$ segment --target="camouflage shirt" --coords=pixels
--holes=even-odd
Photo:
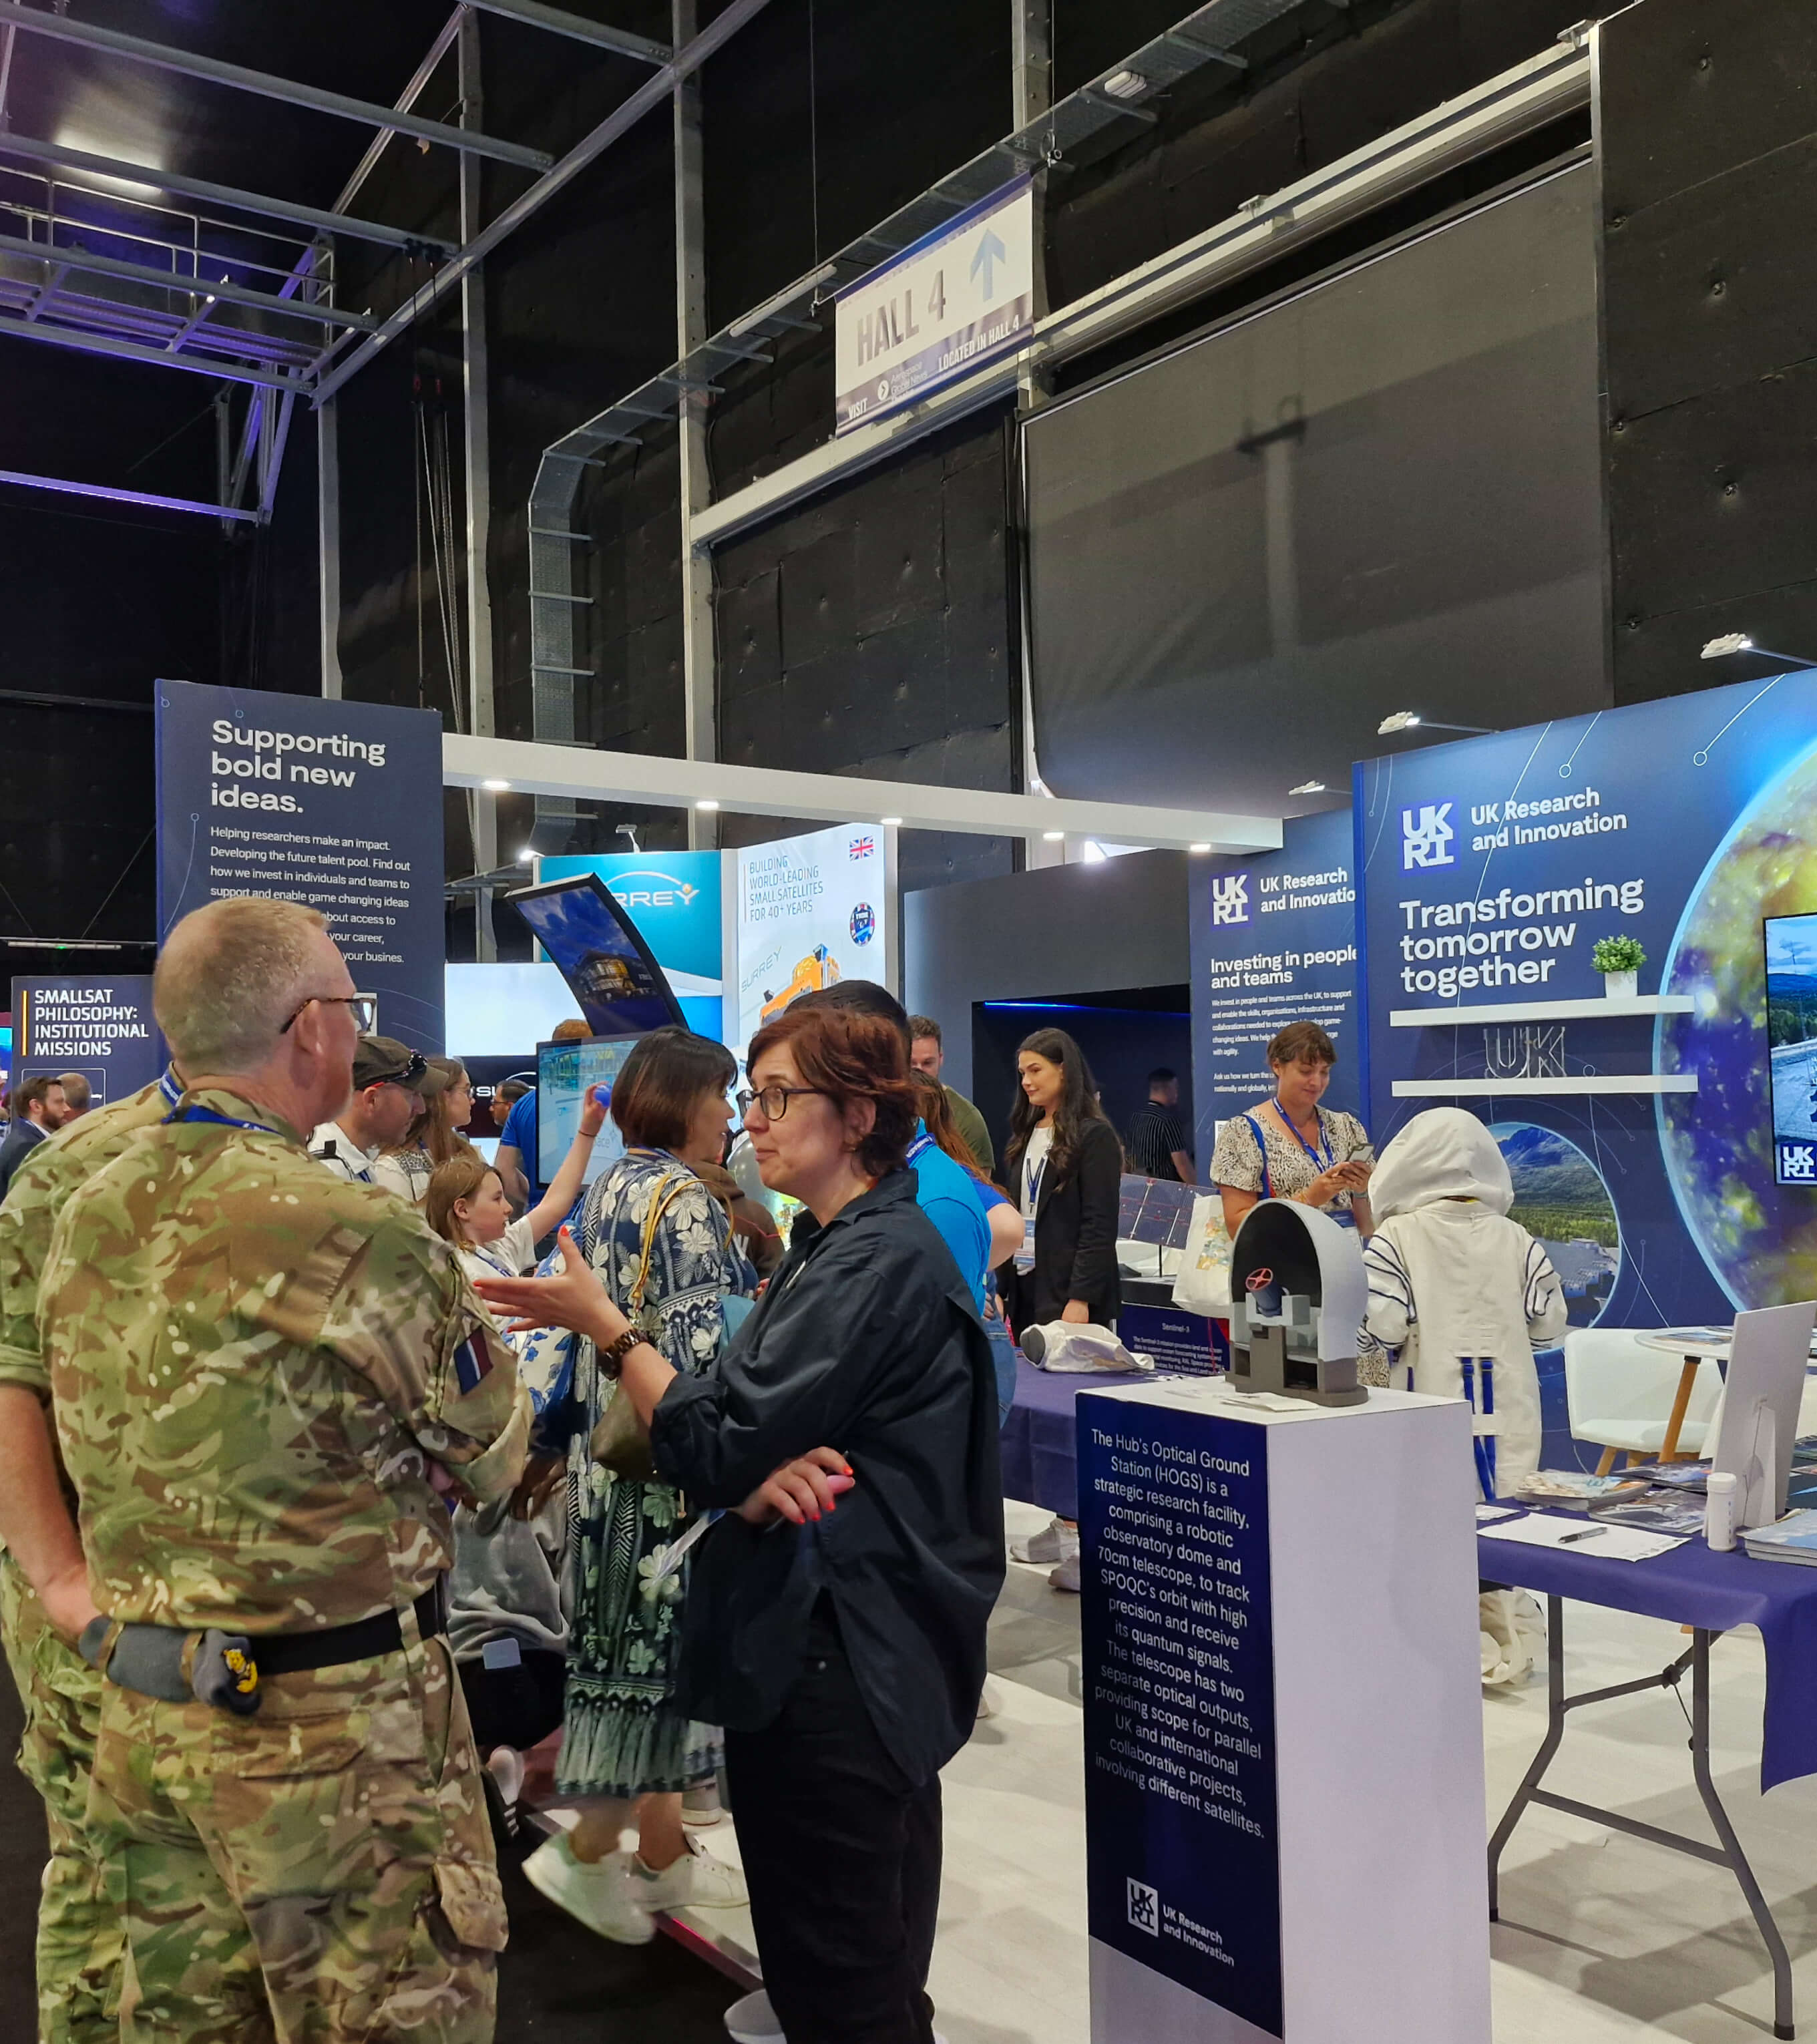
[[[446,1243],[386,1191],[338,1180],[309,1157],[301,1135],[232,1093],[207,1088],[184,1096],[183,1119],[144,1131],[69,1197],[55,1227],[39,1296],[38,1324],[64,1460],[80,1496],[80,1527],[97,1605],[121,1619],[268,1634],[339,1625],[405,1604],[430,1587],[452,1559],[450,1513],[428,1481],[431,1458],[453,1471],[481,1502],[505,1495],[521,1473],[529,1416],[512,1358]]]
[[[89,1175],[117,1155],[140,1131],[161,1123],[180,1096],[172,1074],[117,1103],[86,1113],[48,1142],[39,1144],[17,1171],[0,1212],[0,1382],[33,1389],[47,1405],[50,1397],[49,1374],[40,1348],[36,1319],[38,1289],[55,1221],[71,1194]]]

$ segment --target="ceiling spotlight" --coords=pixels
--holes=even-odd
[[[532,863],[536,855],[532,847],[527,846],[520,851],[517,855],[519,863]]]
[[[1391,713],[1382,720],[1377,728],[1377,736],[1392,735],[1413,728],[1463,732],[1473,735],[1493,735],[1496,728],[1469,726],[1425,719],[1416,713],[1403,711]]]
[[[1102,81],[1102,90],[1112,97],[1122,101],[1129,101],[1139,98],[1150,89],[1150,82],[1143,75],[1127,68],[1122,68]]]
[[[1817,666],[1817,663],[1802,656],[1787,654],[1759,647],[1747,634],[1737,632],[1711,639],[1702,648],[1700,659],[1709,660],[1741,654],[1750,654],[1763,659],[1785,662],[1797,668],[1809,669]]]
[[[1043,835],[1044,841],[1051,843],[1064,842],[1065,833],[1061,831],[1054,830],[1045,832]]]
[[[720,804],[716,799],[703,798],[697,801],[693,805],[697,812],[705,813],[716,812],[720,807]]]
[[[1327,785],[1316,780],[1308,780],[1288,790],[1290,797],[1306,796],[1327,791]]]
[[[1188,850],[1193,854],[1208,854],[1213,848],[1209,843],[1197,843],[1190,845]]]
[[[509,791],[511,785],[508,781],[501,779],[485,779],[481,785],[483,790],[497,793]]]
[[[880,818],[880,828],[901,828],[903,820],[901,817],[891,816]]]
[[[1103,847],[1096,841],[1087,840],[1082,847],[1082,857],[1085,863],[1106,863],[1108,856]]]

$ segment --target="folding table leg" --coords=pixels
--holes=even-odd
[[[1694,1775],[1700,1796],[1720,1838],[1727,1861],[1740,1886],[1773,1961],[1775,1991],[1774,2036],[1788,2040],[1795,2036],[1791,1968],[1786,1946],[1713,1782],[1709,1765],[1709,1650],[1713,1633],[1699,1627],[1693,1633],[1692,1733],[1691,1745]]]
[[[1521,1784],[1489,1842],[1488,1865],[1489,1914],[1491,1922],[1499,1920],[1499,1861],[1506,1843],[1535,1794],[1562,1739],[1567,1708],[1564,1685],[1562,1597],[1552,1594],[1547,1597],[1547,1650],[1548,1720],[1546,1734]]]

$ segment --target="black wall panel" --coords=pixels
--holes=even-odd
[[[1608,405],[1606,445],[1618,701],[1693,689],[1750,671],[1738,662],[1713,670],[1697,658],[1704,640],[1735,629],[1794,652],[1817,644],[1817,487],[1808,451],[1817,433],[1817,321],[1809,221],[1817,196],[1817,12],[1800,0],[1752,0],[1747,6],[1714,7],[1696,0],[1646,0],[1605,24],[1600,68]]]

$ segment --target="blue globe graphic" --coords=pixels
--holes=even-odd
[[[1656,1029],[1655,1069],[1696,1074],[1696,1093],[1659,1096],[1655,1110],[1667,1176],[1685,1228],[1711,1271],[1738,1309],[1788,1303],[1817,1294],[1817,1192],[1774,1183],[1762,919],[1817,909],[1817,747],[1786,768],[1743,812],[1710,861],[1687,904],[1661,974],[1661,992],[1691,997],[1691,1013],[1660,1016]]]

